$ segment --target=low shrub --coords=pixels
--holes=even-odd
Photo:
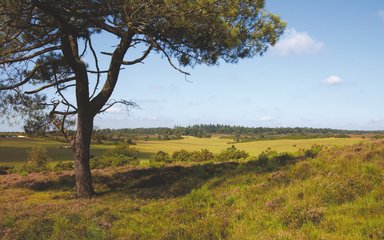
[[[74,170],[74,162],[63,162],[62,161],[58,162],[54,167],[53,170],[56,171],[69,171]]]
[[[90,161],[90,165],[91,169],[101,169],[109,167],[117,167],[127,165],[137,165],[139,162],[139,160],[134,158],[126,157],[105,156],[104,156],[99,156],[92,158]]]
[[[171,158],[170,158],[169,154],[163,151],[158,151],[152,158],[153,161],[156,162],[172,162]]]
[[[275,151],[274,151],[269,148],[261,153],[257,158],[257,160],[261,166],[264,166],[268,165],[268,167],[273,168],[283,166],[290,162],[295,160],[296,158],[295,154],[285,152],[279,153]]]
[[[216,160],[221,162],[233,160],[238,160],[247,158],[249,155],[248,153],[243,150],[239,150],[234,146],[232,144],[232,147],[228,148],[225,150],[219,153],[215,158]]]
[[[135,148],[129,147],[129,143],[122,143],[118,145],[113,149],[108,151],[102,155],[91,158],[90,163],[91,170],[92,169],[101,169],[109,167],[115,167],[127,165],[137,165],[139,162],[138,158],[139,156],[139,151]]]
[[[209,161],[213,160],[215,157],[215,155],[207,149],[201,149],[200,151],[196,151],[192,152],[192,161],[200,162]]]
[[[175,151],[172,155],[172,161],[183,162],[192,161],[193,157],[193,155],[192,153],[187,151],[183,149],[182,149],[178,151]]]
[[[172,161],[179,162],[188,162],[186,161],[193,162],[199,162],[210,161],[214,159],[215,157],[215,155],[213,153],[206,149],[202,149],[199,151],[197,151],[189,152],[183,149],[182,150],[176,151],[172,154]]]
[[[304,151],[304,157],[307,158],[313,158],[317,157],[317,156],[321,151],[323,148],[323,146],[321,145],[314,144],[311,148]]]
[[[0,175],[6,175],[14,172],[14,167],[12,166],[0,166]]]
[[[122,144],[118,144],[114,149],[108,151],[103,155],[105,156],[109,156],[125,158],[138,159],[139,155],[139,152],[136,148],[130,147],[131,146],[127,143],[120,143]]]

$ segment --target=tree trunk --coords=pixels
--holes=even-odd
[[[93,189],[91,176],[91,172],[89,163],[90,155],[90,148],[91,138],[93,127],[93,116],[82,116],[86,114],[78,114],[76,138],[73,146],[74,151],[75,163],[76,185],[77,197],[88,198],[92,197],[95,193]]]

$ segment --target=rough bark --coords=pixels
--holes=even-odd
[[[77,197],[89,198],[93,196],[94,192],[92,184],[90,165],[89,166],[91,135],[92,137],[94,115],[91,111],[89,97],[89,81],[85,64],[78,55],[78,43],[76,37],[71,34],[66,34],[61,38],[63,55],[75,73],[76,83],[77,120],[77,129],[75,138],[73,143],[73,147],[75,162],[76,186]]]
[[[76,137],[73,144],[75,163],[76,187],[76,192],[78,197],[88,198],[92,197],[95,193],[93,189],[92,183],[91,172],[89,163],[90,155],[90,148],[91,138],[93,126],[93,117],[82,114],[78,114],[77,126]]]

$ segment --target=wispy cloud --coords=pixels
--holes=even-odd
[[[323,82],[324,83],[328,85],[332,85],[331,86],[342,84],[344,82],[343,79],[338,76],[334,75],[333,75],[331,76],[330,76],[324,79]]]
[[[324,43],[313,38],[306,32],[299,32],[292,28],[286,30],[285,37],[281,40],[273,47],[272,52],[278,55],[284,56],[292,54],[299,55],[311,54],[315,54],[321,51],[324,47]]]
[[[378,15],[382,20],[384,24],[384,10],[382,9],[383,10],[379,10]]]
[[[258,120],[260,121],[267,122],[272,120],[272,117],[268,116],[261,116],[261,118],[260,116]]]
[[[384,119],[380,118],[375,118],[373,119],[372,119],[368,122],[371,124],[384,124]]]

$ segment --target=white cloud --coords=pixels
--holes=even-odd
[[[378,13],[378,15],[382,20],[384,24],[384,10],[380,10]]]
[[[268,116],[261,116],[259,119],[259,121],[265,121],[263,122],[270,121],[272,120],[272,117]]]
[[[126,109],[124,109],[118,106],[113,106],[106,110],[107,113],[115,114],[119,114],[126,113]]]
[[[316,54],[324,48],[324,43],[312,38],[307,32],[299,32],[292,28],[286,30],[285,35],[273,48],[271,51],[278,55],[285,56],[291,54],[299,55],[312,54]]]
[[[329,77],[328,77],[323,80],[324,83],[328,85],[338,85],[342,83],[343,83],[343,79],[342,79],[339,77],[334,75]]]

